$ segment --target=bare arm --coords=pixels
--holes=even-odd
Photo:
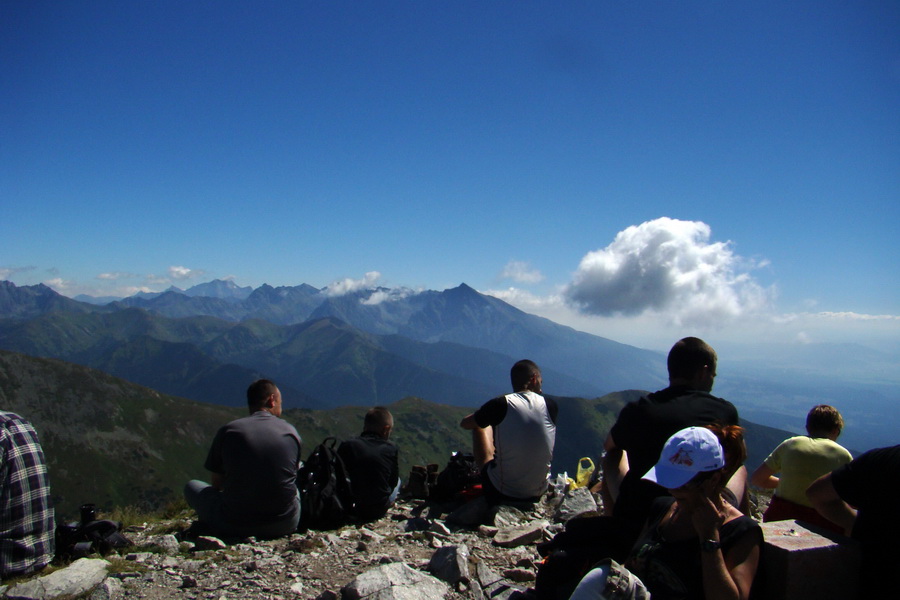
[[[760,546],[752,535],[746,535],[734,546],[730,548],[727,556],[723,556],[721,549],[711,552],[702,552],[701,562],[703,570],[703,577],[705,597],[710,600],[747,600],[750,595],[751,587],[757,571],[760,553]]]
[[[821,515],[843,528],[846,535],[850,535],[858,512],[841,499],[834,487],[829,473],[814,481],[806,490],[806,496]]]
[[[629,469],[628,459],[625,451],[618,447],[610,432],[604,444],[605,453],[600,461],[603,473],[603,484],[601,488],[601,496],[603,500],[605,512],[610,515],[620,491],[621,483]]]
[[[757,487],[767,489],[773,489],[777,487],[780,481],[776,474],[777,473],[764,463],[755,470],[751,477],[751,484]]]
[[[476,421],[475,423],[474,413],[472,413],[463,418],[460,424],[461,428],[468,430],[472,430],[478,428]]]
[[[747,534],[742,537],[730,548],[726,557],[721,548],[711,551],[701,551],[701,563],[703,576],[704,596],[710,600],[748,600],[758,565],[760,549],[759,540],[755,535]],[[723,500],[721,495],[711,484],[706,493],[692,513],[692,522],[701,540],[720,541],[720,528],[729,514],[734,514],[734,508],[730,508]]]

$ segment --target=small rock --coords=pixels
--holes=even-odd
[[[597,511],[597,504],[589,489],[583,487],[567,491],[556,511],[554,518],[558,521],[565,522],[576,516],[586,513]]]
[[[430,532],[435,533],[446,536],[452,535],[452,533],[445,523],[441,521],[434,521],[431,525],[429,529]]]
[[[493,515],[491,521],[493,525],[499,528],[509,527],[519,525],[526,521],[527,518],[524,512],[515,507],[507,505],[498,505],[492,509]]]
[[[543,520],[539,520],[523,525],[499,530],[493,540],[494,544],[502,547],[511,548],[533,543],[541,539],[543,535],[543,529],[549,524]]]
[[[90,595],[88,600],[117,600],[123,597],[123,585],[119,579],[111,578],[107,577]]]
[[[227,549],[227,545],[219,538],[211,536],[198,536],[195,542],[195,550],[198,551]]]
[[[477,530],[479,535],[483,537],[494,537],[499,530],[498,527],[486,525],[480,525]]]
[[[438,549],[432,556],[427,567],[428,571],[440,579],[452,585],[462,582],[468,582],[470,578],[468,563],[469,553],[468,547],[464,544],[457,546],[448,546]]]
[[[515,569],[508,569],[503,572],[504,577],[515,582],[527,582],[534,581],[536,577],[535,573],[526,569],[517,568]]]

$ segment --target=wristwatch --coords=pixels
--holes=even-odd
[[[701,550],[704,552],[714,552],[721,548],[721,542],[710,539],[706,539],[701,542]]]

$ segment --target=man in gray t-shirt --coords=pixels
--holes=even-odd
[[[289,534],[296,530],[300,515],[300,507],[296,484],[296,475],[300,459],[301,438],[293,426],[279,418],[282,411],[281,393],[272,381],[260,380],[251,385],[247,392],[249,415],[226,424],[217,432],[204,466],[211,472],[211,484],[196,480],[190,481],[185,488],[185,496],[189,505],[198,512],[198,520],[220,535],[236,536],[277,537]]]

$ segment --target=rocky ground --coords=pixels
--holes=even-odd
[[[399,502],[383,519],[364,525],[350,525],[334,531],[311,531],[272,541],[228,540],[184,534],[189,521],[169,521],[131,528],[126,533],[134,544],[120,555],[108,555],[104,573],[91,572],[102,560],[78,561],[69,568],[0,589],[9,598],[85,597],[94,600],[118,598],[213,600],[236,598],[255,600],[288,598],[318,600],[368,598],[382,600],[414,598],[480,599],[530,598],[539,558],[535,544],[562,530],[562,523],[572,516],[598,510],[593,496],[583,487],[562,497],[550,494],[527,511],[508,506],[488,512],[480,500],[470,502],[455,512],[414,500]],[[66,572],[82,587],[66,587],[49,580]],[[75,567],[88,569],[89,574],[76,573]]]
[[[125,531],[133,545],[103,558],[95,555],[31,579],[0,585],[0,597],[36,600],[85,598],[90,600],[149,599],[222,600],[232,598],[252,600],[298,599],[321,600],[413,600],[439,598],[450,600],[497,600],[534,598],[534,583],[540,558],[535,545],[556,535],[572,517],[598,513],[597,497],[583,487],[563,494],[549,493],[534,506],[489,508],[479,499],[458,507],[430,505],[421,500],[400,501],[383,519],[363,525],[349,525],[334,531],[310,531],[275,540],[227,540],[192,534],[190,519],[178,519],[131,527]],[[754,495],[754,513],[758,515],[768,497]]]

